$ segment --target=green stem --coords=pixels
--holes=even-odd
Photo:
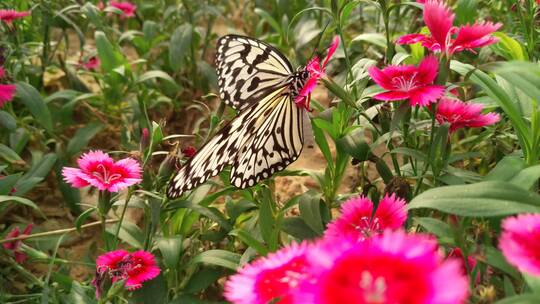
[[[117,249],[117,247],[119,243],[119,234],[123,221],[125,217],[126,211],[128,207],[128,204],[133,193],[132,189],[130,188],[126,196],[125,202],[123,206],[122,212],[118,223],[116,229],[114,238],[113,249]]]

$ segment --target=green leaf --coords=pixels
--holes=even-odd
[[[145,237],[144,234],[138,226],[128,221],[124,221],[120,229],[119,234],[119,238],[132,246],[136,248],[142,249]],[[115,235],[118,225],[118,223],[106,228],[106,231],[112,235]]]
[[[178,236],[162,237],[157,240],[157,245],[163,257],[165,265],[168,269],[174,270],[177,267],[181,257],[182,251],[182,243],[183,239],[182,236],[176,235]]]
[[[268,249],[259,241],[253,236],[249,233],[242,229],[234,229],[228,234],[230,235],[238,237],[239,239],[250,247],[256,250],[259,255],[264,256],[268,254]]]
[[[503,271],[515,279],[520,279],[520,273],[512,266],[508,263],[501,252],[493,247],[489,246],[485,248],[486,263],[494,267]]]
[[[281,35],[281,27],[277,21],[267,12],[259,8],[255,8],[254,12],[258,15],[262,17],[273,29],[276,33],[280,33]]]
[[[104,72],[109,73],[118,67],[124,64],[125,60],[121,53],[117,51],[115,47],[110,43],[106,36],[104,32],[100,31],[95,31],[95,41],[99,59],[100,59],[101,63],[100,67]]]
[[[84,222],[98,209],[95,207],[93,207],[86,210],[77,217],[75,221],[75,226],[78,232],[81,233],[81,227]]]
[[[8,130],[10,131],[14,131],[17,127],[17,123],[15,119],[12,115],[7,112],[3,111],[0,111],[0,126],[2,126]]]
[[[300,240],[313,239],[319,237],[319,234],[311,229],[304,221],[301,217],[289,217],[284,219],[281,225],[283,231],[292,236]]]
[[[391,153],[396,154],[400,154],[404,155],[409,156],[420,161],[425,161],[426,157],[427,157],[426,154],[421,151],[418,150],[405,147],[399,147],[392,150]]]
[[[499,41],[495,44],[491,45],[491,47],[495,52],[508,60],[527,60],[528,58],[527,54],[520,43],[516,40],[510,37],[502,32],[496,32],[492,34],[492,35],[498,38]]]
[[[13,202],[11,201],[15,202],[28,206],[36,210],[40,210],[39,209],[36,204],[31,201],[28,199],[21,197],[9,195],[0,195],[0,203]],[[0,205],[4,205],[5,204],[0,204]]]
[[[199,270],[192,276],[183,290],[184,292],[191,293],[196,293],[202,291],[215,282],[223,275],[222,270],[210,267],[206,267]],[[180,302],[183,303],[185,302]]]
[[[149,281],[145,281],[142,287],[134,291],[131,298],[129,302],[130,304],[149,303],[167,303],[168,285],[166,279],[162,273],[155,278]]]
[[[526,273],[522,273],[524,278],[527,283],[527,284],[533,293],[540,297],[540,278],[537,276],[530,275]]]
[[[509,181],[513,184],[522,188],[528,191],[537,183],[540,178],[540,165],[536,165],[524,169],[519,172],[512,177]]]
[[[360,129],[356,129],[336,141],[336,145],[342,150],[354,158],[359,161],[366,161],[369,157],[371,153],[369,146],[364,139],[364,131]]]
[[[540,300],[540,295],[536,294],[522,294],[503,299],[496,302],[493,304],[538,304]]]
[[[0,195],[6,195],[10,194],[17,181],[21,178],[21,173],[17,173],[19,174],[14,174],[6,176],[3,176],[0,180]]]
[[[386,39],[384,35],[380,33],[363,33],[353,38],[351,42],[366,42],[382,48],[386,48]]]
[[[103,129],[104,125],[97,122],[93,122],[77,130],[74,135],[70,140],[67,145],[66,154],[68,158],[78,153],[86,147],[91,139]]]
[[[321,128],[317,125],[316,121],[319,120],[316,118],[312,120],[312,128],[315,139],[315,141],[325,158],[329,166],[332,166],[333,162],[332,155],[329,147],[328,142]]]
[[[24,162],[17,153],[7,146],[3,144],[0,144],[0,156],[10,163],[21,162],[25,163]]]
[[[491,170],[484,178],[484,180],[489,181],[508,181],[510,180],[523,169],[525,165],[523,161],[520,157],[510,155],[505,157],[500,161],[497,164],[494,169]]]
[[[16,84],[17,88],[17,95],[39,124],[43,126],[47,131],[52,132],[53,128],[53,124],[51,114],[42,97],[38,91],[34,87],[29,84],[23,82],[19,82]]]
[[[260,202],[259,217],[259,225],[261,234],[264,241],[268,244],[272,244],[272,239],[274,232],[275,217],[274,215],[273,202],[271,196],[268,192],[267,188],[264,188]]]
[[[146,81],[153,79],[161,79],[166,81],[173,85],[176,89],[180,89],[176,82],[170,75],[163,71],[159,70],[153,70],[144,73],[137,79],[137,83],[143,83]]]
[[[324,226],[322,221],[321,212],[321,207],[320,196],[315,195],[309,191],[300,196],[299,203],[300,216],[307,225],[315,232],[319,235],[322,235],[324,231]]]
[[[477,0],[458,0],[456,10],[455,9],[456,17],[457,25],[472,24],[476,21],[477,15]]]
[[[493,181],[487,181],[468,185],[449,186],[430,189],[416,197],[409,204],[407,209],[429,208],[456,215],[474,217],[486,217],[503,216],[527,212],[540,213],[540,195],[533,192],[524,191],[523,189],[509,182]]]
[[[179,26],[173,33],[170,40],[169,47],[169,61],[170,65],[174,70],[178,70],[182,65],[183,60],[186,56],[191,46],[192,42],[193,31],[193,27],[190,23],[186,23]]]
[[[239,254],[231,252],[224,250],[216,249],[208,250],[201,253],[194,257],[190,262],[192,264],[202,263],[206,264],[219,266],[230,269],[236,271],[239,265],[241,256]]]
[[[438,219],[427,217],[413,217],[414,221],[416,222],[429,232],[435,234],[439,239],[441,243],[446,243],[453,244],[454,237],[450,226],[446,223]]]

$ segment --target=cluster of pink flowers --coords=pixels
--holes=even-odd
[[[98,69],[101,64],[100,58],[96,56],[92,56],[86,59],[86,61],[80,60],[79,61],[78,66],[90,71],[94,71]]]
[[[405,205],[403,200],[393,195],[382,198],[377,209],[373,214],[373,204],[369,199],[362,197],[351,199],[342,205],[342,215],[330,224],[324,238],[313,243],[292,244],[278,251],[244,266],[238,273],[230,277],[225,286],[225,298],[236,304],[259,304],[273,302],[291,304],[300,303],[304,304],[343,303],[430,303],[447,304],[464,303],[468,295],[468,287],[467,278],[461,268],[461,263],[456,259],[442,259],[438,252],[436,240],[430,236],[422,234],[408,234],[400,228],[406,219]]]
[[[21,264],[27,259],[27,255],[21,250],[22,243],[21,239],[16,241],[14,241],[3,243],[3,247],[7,250],[11,251],[17,263]],[[21,234],[19,227],[16,227],[6,234],[6,239],[15,238],[21,236],[28,235],[31,233],[33,226],[30,222],[25,228]]]
[[[10,9],[1,9],[0,12],[0,21],[2,21],[9,25],[13,23],[14,20],[22,18],[27,16],[30,15],[30,11],[24,11],[20,12]]]
[[[482,105],[466,103],[455,98],[444,98],[446,87],[435,83],[439,70],[439,63],[435,56],[431,55],[422,60],[417,67],[412,65],[391,65],[381,70],[372,66],[368,71],[372,80],[387,91],[374,95],[375,99],[386,101],[409,100],[410,106],[428,106],[433,103],[438,103],[436,115],[439,124],[449,123],[451,132],[464,127],[481,127],[493,124],[500,120],[499,115],[494,113],[482,114]],[[457,27],[453,26],[455,15],[441,0],[427,0],[424,5],[423,15],[426,25],[430,31],[431,35],[417,34],[409,34],[401,37],[397,40],[397,44],[405,44],[420,43],[425,47],[434,52],[441,53],[448,58],[457,52],[467,50],[471,51],[475,48],[486,46],[498,41],[491,34],[501,27],[500,23],[483,22]]]
[[[65,181],[69,183],[76,188],[82,188],[90,185],[95,187],[102,191],[117,192],[120,190],[141,182],[141,167],[138,161],[129,157],[115,162],[110,156],[103,152],[99,151],[91,151],[82,155],[77,161],[80,168],[64,167],[62,173]]]
[[[12,100],[16,90],[16,86],[12,84],[0,84],[0,110],[4,105],[4,104]],[[4,78],[5,76],[5,71],[1,66],[0,68],[0,79]]]
[[[100,298],[102,290],[102,283],[107,276],[114,282],[125,280],[125,288],[128,290],[134,290],[140,288],[143,282],[153,279],[159,275],[160,269],[156,264],[155,258],[151,253],[141,250],[130,253],[124,250],[118,250],[109,252],[98,257],[96,261],[96,276],[92,283],[96,289],[96,297]]]

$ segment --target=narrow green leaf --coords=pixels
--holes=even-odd
[[[173,270],[177,267],[181,257],[182,253],[182,243],[183,239],[182,236],[176,235],[174,236],[166,237],[162,237],[156,240],[157,245],[163,257],[165,265],[169,269]]]
[[[170,65],[174,70],[178,70],[181,66],[184,59],[188,53],[189,48],[191,47],[193,32],[193,28],[191,24],[186,23],[179,26],[173,33],[170,40],[169,47],[169,61]]]
[[[0,157],[4,158],[7,161],[11,163],[18,162],[24,162],[17,153],[7,146],[3,144],[0,144]]]
[[[78,153],[83,149],[86,148],[90,140],[104,128],[103,124],[97,122],[93,122],[77,130],[74,135],[70,140],[67,145],[66,152],[67,157],[70,157]]]
[[[250,247],[256,250],[259,255],[264,256],[268,254],[268,249],[259,241],[249,233],[242,229],[234,229],[228,234],[238,237],[239,239]]]
[[[319,237],[319,234],[314,231],[306,224],[302,218],[298,217],[289,217],[283,219],[281,226],[283,231],[292,236],[300,240],[313,239]]]
[[[322,235],[324,231],[324,226],[322,220],[321,214],[320,197],[311,192],[307,192],[300,196],[299,203],[300,216],[309,227],[315,232],[319,235]]]
[[[223,272],[219,269],[211,267],[206,267],[199,270],[192,276],[183,290],[184,292],[191,293],[196,293],[202,291],[218,280],[222,275],[223,277]]]
[[[202,263],[206,264],[219,266],[227,268],[236,271],[239,265],[241,256],[239,254],[231,252],[224,250],[216,249],[208,250],[201,253],[194,257],[190,262],[192,264]]]
[[[31,200],[21,197],[9,195],[0,195],[0,203],[14,202],[22,204],[30,207],[34,209],[39,210],[39,209],[36,204],[31,201]],[[1,205],[3,205],[4,204],[0,204]]]
[[[10,131],[14,131],[17,127],[17,123],[14,117],[9,114],[10,113],[4,111],[0,111],[0,126],[1,126]]]
[[[19,82],[16,84],[17,88],[16,91],[19,98],[30,112],[37,122],[44,127],[47,131],[52,132],[53,128],[53,124],[51,114],[45,102],[40,94],[34,87],[29,84],[23,82]]]
[[[77,217],[75,221],[75,226],[78,232],[81,233],[81,227],[84,222],[98,209],[94,207],[93,207],[86,210]]]

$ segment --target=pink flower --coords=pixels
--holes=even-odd
[[[426,303],[449,304],[465,303],[468,293],[468,280],[461,272],[459,261],[453,260],[442,260],[437,251],[437,242],[427,235],[417,234],[408,235],[403,231],[386,230],[381,234],[363,242],[331,241],[323,241],[308,252],[307,256],[313,279],[303,281],[296,297],[299,303],[308,304],[375,303]]]
[[[16,86],[12,84],[0,84],[0,109],[8,102],[12,100],[16,90]],[[6,73],[4,69],[0,66],[0,78],[4,78]]]
[[[6,9],[2,9],[1,11],[0,9],[0,20],[5,22],[7,24],[11,24],[14,20],[22,18],[27,16],[31,13],[28,11],[17,12],[17,11],[10,9],[4,10]]]
[[[244,266],[238,273],[230,277],[226,283],[224,294],[227,300],[235,304],[266,304],[279,297],[280,299],[277,303],[283,304],[296,303],[293,298],[297,287],[309,274],[309,268],[306,262],[306,253],[308,250],[308,244],[304,243],[298,244],[294,243],[278,251]]]
[[[515,217],[506,218],[502,223],[502,227],[503,231],[499,240],[499,247],[509,263],[513,265],[523,272],[536,276],[540,276],[540,214],[523,214]]]
[[[418,67],[411,65],[391,65],[381,70],[374,66],[369,68],[368,71],[373,80],[380,86],[388,91],[375,95],[374,98],[379,100],[390,101],[409,99],[410,105],[415,105],[426,106],[434,102],[441,97],[444,91],[444,86],[434,85],[433,82],[437,76],[438,72],[438,62],[436,58],[432,56],[428,56],[420,63]]]
[[[446,123],[450,123],[450,132],[453,132],[460,128],[469,127],[475,127],[473,128],[481,127],[493,124],[500,120],[500,116],[496,113],[481,114],[483,106],[480,104],[469,104],[458,100],[446,98],[442,98],[438,104],[436,116],[437,121],[441,124]]]
[[[160,272],[160,268],[156,264],[155,258],[151,253],[141,250],[130,253],[124,250],[115,250],[107,253],[98,257],[96,261],[96,278],[91,282],[96,288],[96,297],[100,298],[101,290],[101,284],[105,276],[109,276],[113,283],[121,280],[125,280],[125,286],[127,290],[134,290],[142,287],[142,283],[146,281],[151,280],[158,276]]]
[[[400,37],[397,41],[398,44],[409,44],[420,43],[425,47],[436,52],[444,52],[449,58],[453,53],[465,50],[473,51],[473,48],[483,47],[497,42],[497,39],[490,35],[500,28],[503,24],[488,22],[477,22],[471,25],[469,24],[457,27],[453,26],[455,15],[442,1],[432,0],[425,1],[423,13],[425,23],[430,31],[431,35],[417,34],[410,34]]]
[[[85,63],[81,60],[79,61],[79,65],[83,67],[84,69],[89,70],[95,70],[99,67],[101,63],[99,58],[97,56],[93,56],[89,58],[88,59]]]
[[[82,155],[77,161],[80,168],[65,167],[62,172],[65,181],[69,183],[76,188],[81,188],[90,185],[96,187],[100,190],[106,190],[110,192],[117,192],[132,185],[139,183],[141,180],[141,166],[137,161],[131,158],[126,158],[115,162],[110,156],[98,150],[99,151],[91,151]]]
[[[16,90],[16,86],[12,84],[0,84],[0,108],[2,108],[5,104],[13,99],[14,94]]]
[[[325,237],[332,238],[348,238],[352,240],[364,240],[375,234],[380,234],[383,230],[388,228],[395,229],[400,228],[405,222],[407,217],[407,213],[404,200],[399,198],[395,194],[389,195],[387,194],[379,203],[375,213],[373,213],[373,203],[367,198],[362,196],[350,199],[341,205],[341,215],[331,223],[329,224],[325,233]]]
[[[190,158],[194,156],[197,152],[196,148],[190,145],[188,146],[187,146],[181,150],[182,154],[188,158]]]
[[[14,241],[3,243],[3,247],[8,250],[13,252],[15,259],[17,263],[21,264],[27,259],[27,255],[21,251],[22,240]],[[9,232],[6,236],[6,240],[7,239],[13,238],[30,234],[33,227],[32,222],[26,226],[24,230],[21,235],[19,227],[16,227]]]
[[[109,4],[110,6],[120,10],[125,14],[121,17],[134,17],[137,6],[134,4],[130,2],[126,1],[124,2],[110,1]]]
[[[309,77],[297,96],[296,95],[295,101],[298,106],[303,107],[309,110],[310,100],[311,93],[315,88],[319,79],[325,75],[326,66],[328,62],[334,53],[339,45],[340,41],[339,37],[335,36],[329,49],[326,57],[324,61],[321,66],[318,56],[310,60],[305,69],[309,72]]]

